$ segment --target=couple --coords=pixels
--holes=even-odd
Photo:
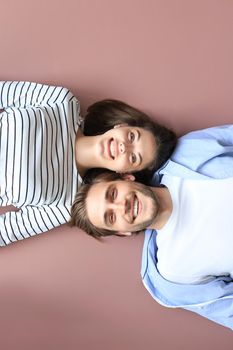
[[[79,103],[74,95],[66,88],[49,86],[27,82],[7,82],[0,82],[0,206],[13,205],[16,209],[0,215],[0,246],[47,231],[70,220],[70,209],[78,188],[83,181],[91,176],[91,170],[104,168],[120,172],[141,172],[146,169],[143,179],[148,174],[150,169],[159,168],[170,156],[176,144],[176,136],[173,132],[151,120],[148,116],[134,108],[119,101],[107,100],[98,102],[89,107],[83,123],[80,113]]]
[[[226,201],[232,197],[225,187],[230,188],[233,174],[233,131],[231,126],[217,127],[191,133],[180,138],[176,147],[176,137],[174,133],[150,120],[145,114],[121,102],[109,100],[98,102],[89,107],[83,123],[80,117],[79,104],[71,92],[63,88],[20,82],[2,82],[0,86],[0,108],[4,110],[0,115],[0,155],[1,163],[0,194],[1,206],[13,204],[17,209],[0,216],[1,246],[48,230],[70,220],[70,209],[73,202],[72,213],[72,222],[97,237],[108,234],[129,234],[133,231],[151,228],[146,234],[143,256],[142,277],[146,286],[154,298],[165,306],[186,308],[232,328],[232,288],[230,264],[230,254],[226,247],[230,245],[230,219]],[[118,174],[103,174],[96,178],[97,184],[84,186],[74,198],[80,183],[93,177],[89,169],[105,168],[121,173],[129,173],[124,182],[114,180],[120,178]],[[154,171],[152,183],[157,184],[161,183],[160,187],[150,188],[131,182],[134,178],[144,179]],[[227,214],[227,220],[222,233],[221,222],[210,224],[222,213]],[[191,241],[185,236],[186,224],[191,233]],[[214,205],[219,194],[221,198],[220,209]],[[212,239],[208,235],[215,228],[213,246]],[[216,228],[221,229],[219,243]],[[226,180],[208,181],[209,177]],[[211,264],[212,257],[216,258],[216,264]],[[204,215],[199,223],[200,214]],[[203,231],[203,225],[208,228]],[[202,231],[206,234],[200,237]],[[209,264],[205,266],[207,259]]]

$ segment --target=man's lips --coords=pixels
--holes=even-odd
[[[141,208],[142,208],[141,202],[138,198],[136,194],[135,193],[132,197],[131,201],[130,202],[131,206],[130,210],[132,222],[136,219],[141,212]]]

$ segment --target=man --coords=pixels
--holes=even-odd
[[[172,307],[181,307],[198,313],[214,321],[233,329],[233,279],[233,257],[232,253],[233,239],[232,231],[233,223],[232,207],[233,201],[233,178],[218,180],[191,180],[164,175],[160,187],[147,187],[141,184],[133,182],[133,175],[127,176],[125,180],[121,180],[117,174],[105,174],[96,178],[92,184],[84,186],[77,195],[72,208],[72,224],[78,226],[94,237],[99,237],[112,234],[123,235],[129,235],[147,228],[143,250],[142,269],[142,275],[143,283],[156,301],[165,306]]]

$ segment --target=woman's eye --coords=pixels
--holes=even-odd
[[[116,197],[116,189],[114,188],[111,193],[111,198],[113,201]]]
[[[133,132],[129,132],[129,136],[127,137],[129,137],[129,141],[132,143],[135,139],[135,136]]]
[[[131,163],[135,164],[133,163],[135,163],[137,159],[135,154],[133,153],[131,153]]]

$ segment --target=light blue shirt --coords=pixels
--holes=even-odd
[[[174,308],[181,307],[199,314],[227,327],[233,329],[233,281],[231,277],[225,276],[213,277],[213,279],[205,283],[197,284],[180,284],[171,282],[163,278],[159,273],[157,267],[157,253],[156,236],[157,234],[155,230],[146,230],[142,258],[141,276],[145,287],[156,301],[165,306]],[[180,138],[177,147],[170,160],[154,175],[152,183],[156,185],[163,174],[167,174],[184,178],[198,179],[221,178],[233,177],[233,125],[226,125],[192,132]]]
[[[154,183],[158,180],[158,176],[165,174],[192,179],[227,178],[233,176],[233,125],[226,125],[190,132],[179,139],[177,147],[171,157],[163,167],[159,171],[154,174],[153,183]]]

